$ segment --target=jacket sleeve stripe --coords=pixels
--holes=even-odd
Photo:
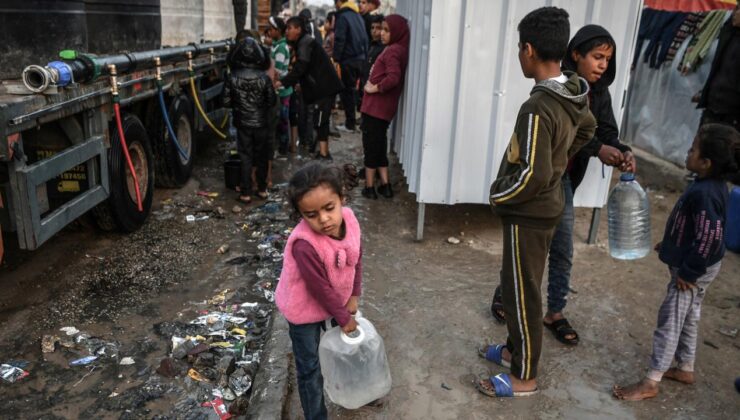
[[[491,196],[495,203],[500,203],[512,198],[524,189],[533,174],[536,154],[539,115],[529,114],[527,134],[527,145],[526,150],[527,154],[526,167],[521,173],[517,182],[505,191],[495,194]]]

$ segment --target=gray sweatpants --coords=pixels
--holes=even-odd
[[[660,381],[664,372],[668,370],[675,358],[679,370],[693,372],[702,300],[708,287],[720,271],[721,261],[707,268],[706,273],[696,280],[696,287],[683,291],[679,290],[676,286],[678,268],[670,267],[671,279],[667,287],[667,294],[659,310],[657,326],[653,336],[653,350],[648,378],[656,381]]]

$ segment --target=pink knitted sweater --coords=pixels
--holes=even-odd
[[[337,240],[320,233],[314,232],[306,222],[301,220],[291,234],[285,247],[282,273],[275,294],[275,303],[280,311],[291,324],[304,324],[322,321],[332,317],[319,301],[313,298],[310,294],[293,257],[293,245],[296,240],[301,239],[310,243],[318,254],[326,269],[330,284],[339,295],[345,304],[351,296],[354,284],[355,270],[360,255],[361,235],[359,224],[351,209],[345,206],[342,210],[346,233],[344,239]]]

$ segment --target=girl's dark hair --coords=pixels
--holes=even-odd
[[[740,185],[740,133],[732,127],[728,125],[713,123],[701,125],[698,133],[700,157],[711,160],[711,171],[708,177],[712,178],[727,180],[735,184]]]
[[[608,45],[613,49],[617,48],[614,41],[611,37],[605,36],[600,37],[596,37],[588,40],[574,47],[574,49],[579,55],[584,56],[594,49],[601,46]]]
[[[330,166],[319,163],[309,163],[294,173],[289,182],[287,190],[287,197],[294,212],[294,216],[300,215],[298,204],[305,194],[311,190],[321,185],[326,185],[342,199],[344,198],[343,181],[343,171],[339,168],[335,166]]]

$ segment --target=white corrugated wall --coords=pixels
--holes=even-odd
[[[529,12],[541,6],[561,6],[570,13],[571,36],[581,27],[589,23],[600,24],[609,30],[617,44],[617,77],[611,88],[617,120],[621,120],[623,95],[627,85],[635,33],[643,0],[608,1],[604,0],[456,0],[398,0],[397,12],[409,18],[412,37],[405,91],[395,127],[395,146],[411,191],[416,194],[418,202],[443,204],[466,203],[488,203],[488,192],[508,143],[520,104],[527,98],[534,82],[523,77],[517,60],[518,22]],[[601,207],[606,200],[611,169],[606,167],[603,176],[601,165],[593,158],[586,179],[579,188],[576,197],[576,206]]]

